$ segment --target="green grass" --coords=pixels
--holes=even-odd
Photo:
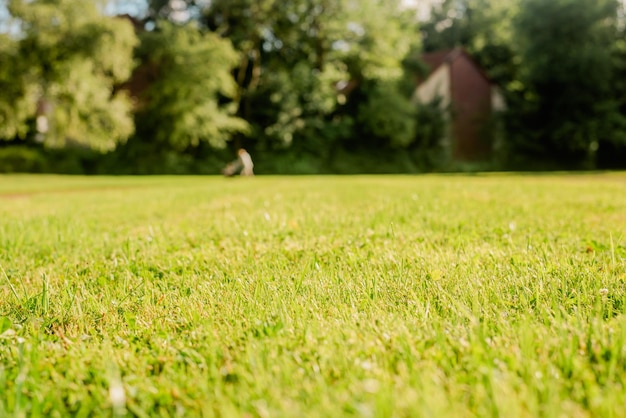
[[[0,417],[47,416],[386,417],[544,416],[548,417],[623,416],[626,403],[626,173],[609,174],[520,176],[516,175],[383,177],[267,177],[229,179],[206,177],[95,178],[38,176],[0,176]]]

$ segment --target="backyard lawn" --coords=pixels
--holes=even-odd
[[[540,175],[464,175],[222,178],[218,177],[114,177],[0,176],[0,417],[128,416],[285,417],[527,417],[623,417],[626,401],[626,173],[562,174]]]

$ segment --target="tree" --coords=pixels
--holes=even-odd
[[[276,0],[213,0],[205,3],[191,0],[178,1],[152,0],[150,16],[159,15],[175,22],[174,3],[203,28],[230,41],[239,54],[233,73],[237,87],[232,103],[237,109],[236,115],[248,121],[251,127],[249,138],[240,137],[241,144],[255,146],[257,150],[275,154],[288,149],[324,160],[328,160],[333,149],[352,136],[366,147],[373,144],[388,146],[406,143],[414,122],[408,95],[401,92],[398,81],[403,75],[402,62],[411,46],[419,43],[415,14],[401,7],[401,0],[295,0],[287,2]],[[384,122],[388,104],[402,110],[394,113],[392,125]],[[373,124],[372,112],[381,123]],[[379,129],[385,123],[386,129]]]
[[[235,116],[237,104],[231,101],[236,95],[236,84],[230,72],[237,63],[237,55],[229,42],[212,33],[205,33],[192,25],[178,26],[162,20],[154,31],[144,32],[141,36],[141,44],[137,54],[145,73],[150,75],[148,88],[141,97],[141,106],[137,113],[137,129],[139,134],[161,145],[169,145],[181,150],[206,142],[216,148],[223,148],[234,133],[247,131],[248,127],[245,121]]]
[[[35,93],[31,91],[33,86],[27,86],[22,75],[26,69],[22,67],[24,63],[19,59],[18,42],[10,36],[4,34],[0,34],[0,91],[2,91],[2,95],[0,95],[0,139],[12,139],[16,137],[25,137],[28,131],[28,125],[27,120],[32,111],[32,102],[29,106],[29,100]]]
[[[395,83],[377,81],[366,87],[367,97],[359,106],[357,120],[363,134],[375,139],[374,146],[393,146],[399,148],[407,147],[415,140],[416,118],[416,110],[414,105],[405,97],[401,94]]]
[[[519,94],[514,102],[509,120],[509,131],[519,133],[510,138],[510,144],[515,151],[547,159],[575,164],[583,164],[592,161],[600,142],[620,140],[624,116],[619,113],[618,104],[613,97],[614,67],[611,46],[615,39],[617,2],[612,0],[522,0],[521,10],[516,20],[516,37],[522,62],[521,67]]]
[[[8,122],[1,134],[4,138],[23,137],[37,133],[47,145],[60,146],[70,141],[98,149],[111,149],[118,143],[125,140],[133,131],[130,102],[124,92],[116,91],[114,87],[128,78],[133,67],[132,51],[137,41],[130,23],[121,19],[103,17],[102,8],[92,0],[9,0],[8,11],[19,25],[19,32],[15,37],[14,45],[0,52],[0,83],[12,85],[8,95],[1,99],[0,112]]]
[[[516,78],[517,65],[514,51],[513,26],[514,18],[519,11],[519,0],[444,0],[443,2],[433,5],[429,19],[420,26],[423,37],[424,50],[428,52],[438,50],[451,49],[459,46],[465,48],[489,75],[490,79],[503,88]]]
[[[458,46],[463,46],[467,47],[471,42],[473,35],[473,29],[469,21],[468,4],[468,0],[444,0],[440,2],[432,4],[429,17],[420,27],[423,37],[423,45],[424,51],[428,52],[447,49],[451,49]]]
[[[363,87],[367,85],[366,80],[391,81],[402,76],[401,62],[411,46],[418,41],[415,20],[409,11],[401,11],[399,1],[368,0],[357,2],[346,0],[296,0],[289,2],[273,0],[213,0],[204,11],[202,21],[211,30],[231,40],[240,53],[240,60],[235,74],[239,89],[239,114],[257,127],[254,132],[256,139],[268,135],[283,144],[290,144],[292,138],[308,133],[318,136],[325,122],[335,126],[339,118],[354,118],[359,104],[352,105],[353,114],[337,114],[338,106],[345,98],[339,86],[349,83]]]

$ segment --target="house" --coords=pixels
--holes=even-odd
[[[491,155],[493,140],[492,113],[505,108],[504,100],[497,87],[493,84],[482,70],[462,48],[451,49],[424,54],[421,59],[427,68],[426,77],[419,80],[413,97],[416,102],[427,104],[439,100],[439,104],[446,113],[449,122],[445,142],[454,161],[467,162],[484,160]]]

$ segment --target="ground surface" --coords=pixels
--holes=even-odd
[[[249,417],[428,416],[436,417],[491,416],[623,416],[626,399],[626,289],[626,174],[363,177],[258,177],[254,179],[190,177],[98,178],[40,176],[0,176],[0,416],[222,416]]]

